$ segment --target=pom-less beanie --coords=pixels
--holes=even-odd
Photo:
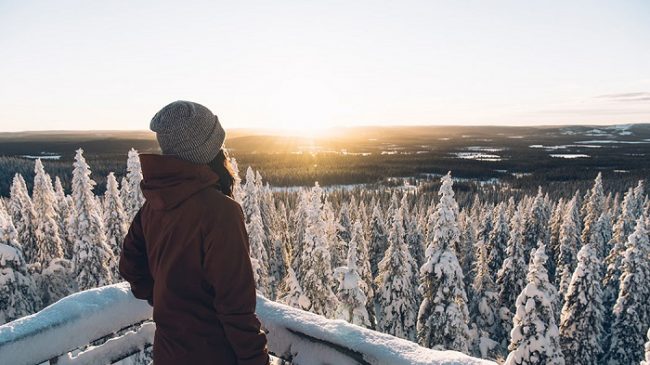
[[[186,101],[175,101],[161,109],[151,120],[150,129],[155,132],[163,155],[171,155],[196,164],[207,164],[216,157],[223,145],[225,138],[225,132],[216,116],[206,107],[197,103]]]

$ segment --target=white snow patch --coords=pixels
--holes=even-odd
[[[457,152],[455,153],[450,153],[457,157],[463,159],[471,159],[481,161],[485,161],[494,162],[503,160],[501,156],[493,154],[482,153],[478,152]]]
[[[571,159],[582,158],[588,158],[591,156],[584,154],[550,154],[550,157],[557,158]]]

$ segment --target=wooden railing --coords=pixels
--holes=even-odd
[[[152,312],[148,303],[133,298],[127,283],[120,283],[71,295],[33,315],[0,326],[0,364],[23,365],[35,365],[44,363],[72,365],[85,364],[112,364],[142,352],[152,346],[155,324],[150,320]],[[456,352],[428,350],[411,342],[349,324],[338,320],[333,320],[282,305],[258,296],[256,311],[267,334],[269,352],[280,362],[303,365],[328,364],[398,365],[405,364],[476,364],[495,365],[489,361],[472,358]]]

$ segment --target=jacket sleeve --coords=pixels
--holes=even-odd
[[[222,216],[221,221],[216,224],[211,224],[205,240],[204,268],[206,279],[210,284],[215,292],[214,305],[218,317],[222,325],[227,339],[235,352],[239,365],[264,365],[269,363],[269,358],[266,346],[266,335],[261,330],[261,325],[255,313],[256,299],[255,283],[249,253],[249,243],[242,208],[238,206]]]
[[[130,283],[132,292],[136,298],[146,300],[153,306],[153,289],[154,281],[149,268],[148,259],[144,237],[141,224],[141,214],[140,210],[136,215],[129,229],[124,241],[120,256],[119,271],[122,277]]]

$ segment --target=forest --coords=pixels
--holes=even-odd
[[[644,180],[621,179],[608,181],[601,172],[592,172],[587,188],[575,183],[549,184],[526,190],[498,180],[480,182],[454,176],[454,171],[417,177],[394,178],[384,184],[322,187],[319,183],[297,188],[273,188],[255,168],[249,166],[234,188],[234,199],[242,205],[250,242],[250,254],[259,293],[267,298],[330,318],[334,318],[410,340],[428,348],[454,350],[506,364],[638,364],[649,356],[646,351],[650,325],[650,236],[650,204]],[[29,170],[11,177],[9,196],[0,200],[0,324],[33,313],[71,293],[121,281],[117,267],[121,244],[133,218],[145,201],[139,186],[143,179],[137,150],[131,149],[121,179],[113,173],[97,174],[79,149],[74,155],[67,190],[61,178],[45,169],[52,161],[36,159]],[[231,158],[237,172],[242,161]],[[95,180],[104,181],[101,194]]]

